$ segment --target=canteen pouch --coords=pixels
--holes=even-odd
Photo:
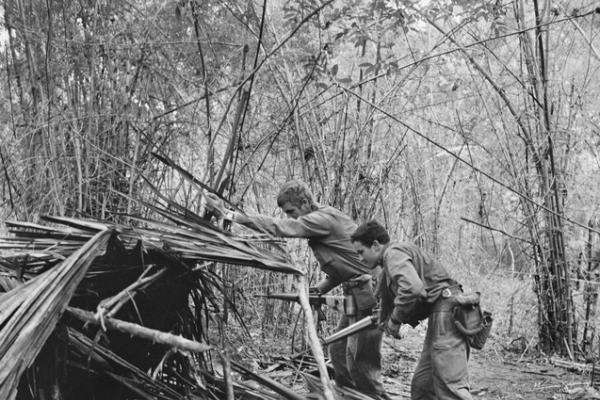
[[[480,292],[469,294],[462,294],[455,296],[456,305],[453,309],[453,317],[454,323],[457,329],[465,338],[470,346],[477,350],[481,350],[484,346],[490,334],[493,321],[491,313],[486,311],[482,311],[479,303],[480,297]]]
[[[344,297],[343,301],[344,307],[344,312],[347,317],[355,317],[357,314],[356,303],[353,295],[351,294],[345,294]]]
[[[362,312],[366,311],[370,312],[371,309],[377,305],[377,300],[375,297],[372,283],[372,279],[370,275],[363,275],[358,278],[352,279],[343,283],[342,286],[344,295],[351,295],[353,299],[354,314],[346,314],[349,315],[356,315],[357,312]]]

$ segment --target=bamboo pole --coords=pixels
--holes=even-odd
[[[225,388],[226,400],[235,400],[234,393],[232,374],[231,361],[227,350],[223,350],[220,353],[222,363],[224,384]],[[224,349],[223,344],[222,347]]]
[[[164,276],[167,272],[167,268],[163,268],[151,276],[144,276],[148,271],[148,269],[133,283],[114,296],[106,299],[100,302],[97,308],[97,312],[105,314],[108,317],[114,317],[116,314],[128,301],[133,300],[133,298],[138,291],[144,289]]]
[[[145,327],[137,324],[108,317],[101,318],[91,312],[77,308],[71,307],[67,307],[66,312],[78,319],[84,322],[100,325],[108,329],[120,331],[134,336],[152,341],[152,342],[162,344],[183,350],[194,352],[206,352],[212,348],[207,344],[187,339],[180,336]]]
[[[313,318],[308,296],[308,288],[305,275],[302,275],[298,277],[299,279],[298,292],[301,306],[303,310],[305,319],[305,323],[311,349],[316,361],[323,389],[324,396],[326,400],[334,400],[336,399],[332,385],[327,371],[323,349],[320,343]]]

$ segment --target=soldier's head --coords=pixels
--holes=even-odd
[[[378,264],[383,252],[390,241],[389,234],[385,228],[374,219],[359,226],[351,236],[351,240],[354,248],[360,257],[369,267],[373,268]]]
[[[277,199],[277,203],[278,205],[288,217],[296,219],[313,211],[317,208],[310,190],[304,182],[297,180],[293,180],[285,183],[280,189]]]

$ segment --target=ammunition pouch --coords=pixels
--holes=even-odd
[[[493,320],[490,312],[482,311],[480,305],[480,292],[456,295],[453,300],[455,304],[452,311],[454,323],[458,331],[463,335],[470,346],[477,350],[481,350],[484,346],[486,341],[490,334]]]
[[[344,314],[348,317],[355,317],[357,313],[356,304],[354,297],[352,294],[346,294],[345,293],[343,302],[344,310]]]
[[[342,283],[343,293],[345,297],[352,297],[352,301],[350,307],[351,311],[353,307],[353,314],[345,314],[348,315],[355,315],[357,311],[364,312],[372,310],[372,308],[376,306],[377,302],[374,293],[371,276],[365,274]],[[350,302],[350,300],[344,300],[346,301]]]

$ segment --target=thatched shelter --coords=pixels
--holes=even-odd
[[[131,217],[135,227],[109,222],[47,216],[41,218],[48,224],[5,222],[11,235],[0,239],[0,392],[1,399],[186,399],[221,399],[233,390],[244,398],[300,398],[267,378],[262,378],[224,356],[216,363],[210,358],[222,356],[216,344],[210,342],[208,331],[219,322],[213,320],[225,306],[235,313],[235,305],[228,304],[224,286],[215,265],[221,263],[269,270],[289,274],[303,274],[300,270],[290,264],[284,252],[255,241],[259,236],[237,237],[198,217],[165,207],[153,207],[153,211],[162,217],[162,221]],[[228,379],[230,368],[260,384],[251,386]]]

